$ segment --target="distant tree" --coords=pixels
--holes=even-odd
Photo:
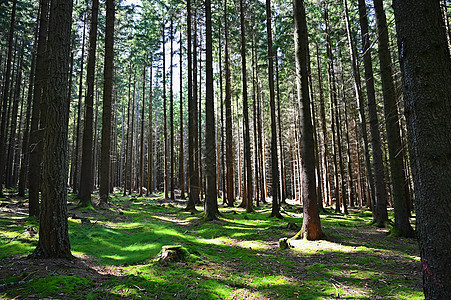
[[[308,42],[305,9],[303,0],[294,0],[294,12],[295,30],[294,34],[296,66],[296,76],[298,100],[300,103],[300,117],[301,151],[302,155],[301,160],[301,177],[303,189],[302,197],[303,209],[303,225],[300,234],[300,236],[308,240],[315,240],[321,238],[323,234],[321,229],[316,192],[315,167],[315,162],[313,128],[310,106],[310,102],[308,80]]]
[[[73,0],[52,0],[50,8],[49,33],[47,46],[48,56],[48,73],[52,75],[48,77],[46,92],[43,99],[47,104],[48,114],[53,117],[46,119],[43,164],[42,197],[38,244],[31,256],[35,258],[67,258],[71,257],[67,215],[67,190],[68,162],[67,157],[69,108],[68,85],[68,78],[70,58],[70,43]]]
[[[409,150],[415,189],[416,227],[420,250],[423,275],[423,289],[426,299],[451,299],[451,255],[450,251],[451,239],[450,231],[451,225],[450,185],[451,171],[450,159],[451,155],[451,107],[450,103],[451,91],[451,63],[444,23],[440,13],[439,1],[423,0],[407,1],[393,0],[398,40],[398,45],[403,81],[405,112],[408,128]]]

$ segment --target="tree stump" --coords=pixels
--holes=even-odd
[[[185,260],[188,255],[188,251],[180,245],[167,245],[162,247],[161,253],[159,254],[158,261],[177,262]]]

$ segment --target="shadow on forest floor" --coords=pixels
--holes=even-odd
[[[422,299],[420,266],[416,240],[388,237],[387,230],[370,227],[371,213],[354,208],[348,216],[326,212],[320,217],[326,238],[320,241],[296,241],[296,248],[281,250],[278,246],[278,239],[295,235],[298,229],[286,227],[288,223],[302,224],[302,208],[294,202],[283,207],[284,220],[269,218],[270,204],[257,207],[255,212],[247,213],[241,208],[220,207],[221,216],[218,221],[204,222],[202,216],[202,206],[197,206],[198,213],[184,211],[185,200],[163,200],[160,194],[141,198],[114,194],[108,205],[94,209],[78,209],[76,198],[69,198],[68,206],[70,239],[75,260],[31,260],[24,257],[34,249],[37,240],[38,222],[27,217],[27,200],[13,197],[0,200],[0,298],[40,298],[49,297],[62,299],[101,298],[194,299]],[[190,254],[186,261],[172,263],[155,260],[163,245],[181,244]]]

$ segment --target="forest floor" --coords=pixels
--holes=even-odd
[[[416,240],[387,236],[388,229],[379,229],[370,225],[372,212],[352,208],[348,216],[328,210],[321,214],[321,222],[325,237],[322,241],[297,241],[296,247],[283,250],[277,245],[280,238],[294,236],[298,230],[292,223],[302,226],[302,206],[292,202],[282,207],[283,220],[270,217],[270,204],[261,205],[251,214],[240,208],[227,208],[220,205],[221,216],[218,221],[204,222],[202,218],[203,206],[197,206],[198,213],[184,212],[185,200],[163,200],[161,193],[141,198],[134,196],[123,197],[115,193],[108,206],[79,210],[75,197],[69,197],[69,232],[74,260],[39,260],[27,258],[37,244],[39,226],[37,221],[27,217],[28,204],[26,198],[9,197],[0,199],[0,299],[106,299],[129,298],[160,299],[422,299],[420,260]],[[189,254],[184,261],[177,262],[157,260],[163,245],[182,245]]]

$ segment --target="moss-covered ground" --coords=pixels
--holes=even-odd
[[[27,216],[27,200],[11,197],[0,199],[0,298],[114,299],[121,298],[168,299],[422,299],[420,266],[416,240],[387,236],[388,229],[381,229],[371,226],[371,212],[352,208],[347,216],[328,210],[321,214],[322,229],[326,235],[322,241],[295,241],[295,248],[280,250],[277,241],[283,237],[293,237],[298,229],[286,225],[291,222],[302,225],[302,208],[299,204],[284,205],[282,209],[283,220],[270,217],[270,204],[261,205],[251,214],[240,208],[227,208],[220,205],[221,217],[215,222],[203,222],[202,206],[197,207],[198,213],[184,212],[185,201],[165,201],[160,194],[139,198],[114,194],[108,207],[80,210],[74,197],[69,197],[69,232],[74,260],[34,260],[25,258],[36,247],[39,224]],[[158,261],[158,254],[164,245],[182,245],[190,254],[181,262]]]

